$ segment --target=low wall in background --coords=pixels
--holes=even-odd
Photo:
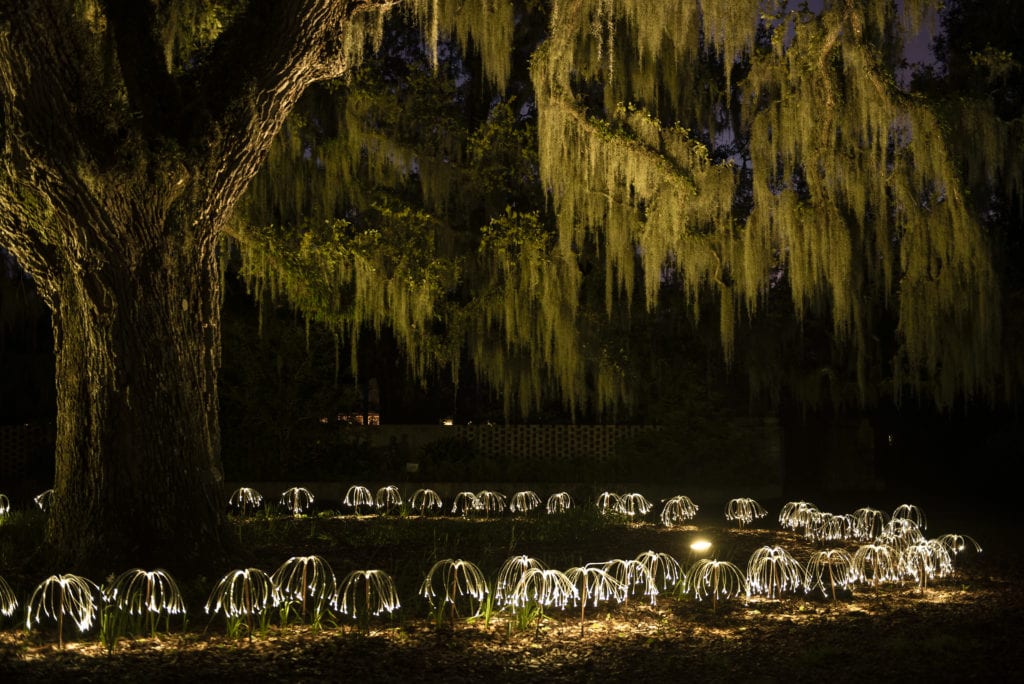
[[[581,499],[594,498],[604,490],[620,493],[638,490],[653,501],[681,494],[721,502],[739,496],[770,499],[782,496],[784,470],[781,429],[776,420],[755,420],[743,421],[743,428],[758,436],[755,448],[746,454],[716,453],[703,469],[734,471],[739,484],[725,486],[685,470],[670,476],[653,469],[642,483],[607,475],[606,464],[644,458],[643,444],[658,439],[661,428],[654,426],[624,425],[410,425],[351,426],[340,428],[347,436],[406,465],[389,471],[397,474],[388,482],[377,476],[354,475],[327,482],[322,479],[266,480],[259,482],[228,482],[228,492],[240,486],[253,486],[272,502],[291,486],[303,486],[332,506],[343,500],[348,487],[357,483],[374,491],[380,486],[396,484],[407,498],[418,488],[433,488],[448,502],[460,491],[496,490],[509,496],[520,490],[534,490],[544,499],[552,493],[564,490]],[[447,442],[463,444],[477,460],[489,460],[493,466],[485,478],[469,478],[472,464],[449,466],[446,477],[438,478],[419,468],[421,456],[435,445]],[[567,478],[564,463],[575,464]],[[520,480],[514,473],[525,475],[529,480]],[[562,473],[553,478],[544,473]]]
[[[412,460],[427,445],[447,440],[463,441],[472,446],[477,454],[490,458],[526,460],[570,459],[585,458],[600,462],[610,460],[616,453],[617,444],[641,434],[657,432],[658,428],[653,426],[622,425],[381,425],[377,426],[354,426],[341,429],[378,448],[395,447],[407,452]]]

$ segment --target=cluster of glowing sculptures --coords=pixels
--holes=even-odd
[[[478,492],[460,491],[453,497],[450,513],[464,517],[480,516],[486,518],[499,516],[506,510],[513,514],[526,515],[543,508],[548,514],[565,513],[575,505],[571,495],[564,491],[553,493],[544,502],[536,492],[529,490],[518,491],[510,498],[501,492],[483,490]],[[367,510],[383,514],[389,514],[402,510],[404,505],[409,513],[423,516],[442,513],[445,509],[441,496],[434,490],[425,488],[417,489],[405,503],[397,486],[391,485],[383,486],[374,493],[364,485],[352,485],[347,490],[342,503],[358,516]],[[598,497],[597,506],[604,513],[614,513],[632,520],[641,520],[653,510],[654,505],[642,494],[605,492]],[[677,495],[665,501],[660,516],[663,524],[669,527],[682,524],[694,518],[699,508],[687,495]],[[279,506],[295,517],[311,513],[314,496],[307,488],[293,487],[280,494]],[[241,517],[254,513],[264,505],[264,497],[251,487],[239,487],[230,497],[229,508]]]
[[[800,530],[818,542],[846,542],[857,544],[852,553],[845,548],[836,547],[813,551],[804,565],[780,546],[764,546],[752,552],[745,571],[732,562],[714,559],[699,559],[687,572],[678,586],[678,591],[700,600],[711,597],[716,606],[719,599],[740,596],[776,599],[786,594],[819,592],[826,597],[836,598],[838,591],[858,584],[877,588],[880,584],[912,580],[922,591],[931,579],[952,576],[956,554],[968,548],[981,553],[981,548],[973,538],[957,534],[948,534],[929,540],[923,536],[925,517],[915,505],[899,506],[890,517],[875,509],[863,508],[850,515],[836,515],[820,511],[814,504],[797,501],[786,503],[780,514],[780,525],[791,530]],[[746,524],[759,514],[751,499],[737,499],[730,502],[726,517]]]
[[[923,591],[931,579],[953,575],[956,554],[970,547],[976,552],[981,552],[981,546],[971,537],[958,534],[947,534],[928,540],[924,534],[927,524],[926,516],[917,505],[901,504],[888,516],[882,511],[866,506],[848,514],[835,514],[823,511],[813,504],[795,500],[784,505],[780,513],[779,522],[785,528],[802,532],[807,538],[819,543],[848,542],[858,544],[852,553],[844,548],[831,548],[814,552],[803,570],[803,586],[806,591],[818,591],[834,597],[838,588],[844,588],[857,583],[877,588],[882,583],[912,580]],[[793,585],[793,565],[781,561],[771,562],[764,560],[765,567],[771,565],[778,579],[777,588],[782,591],[787,583]]]
[[[689,568],[667,553],[646,551],[631,559],[617,558],[558,570],[529,555],[513,555],[502,564],[492,584],[478,565],[462,558],[435,561],[419,586],[419,595],[429,603],[439,624],[503,611],[523,625],[542,618],[546,609],[578,608],[581,634],[585,631],[586,610],[608,602],[622,604],[640,596],[654,606],[662,591],[711,603],[716,611],[720,601],[736,598],[776,601],[788,595],[815,593],[832,599],[857,585],[876,591],[883,584],[911,582],[923,592],[932,580],[954,575],[957,555],[969,550],[981,552],[980,544],[967,535],[952,533],[926,539],[926,517],[919,507],[905,503],[889,514],[867,506],[842,515],[827,512],[806,501],[790,501],[782,507],[778,520],[781,528],[801,534],[818,545],[803,564],[781,545],[765,545],[752,552],[744,568],[731,561],[708,557],[709,543],[693,542]],[[276,613],[282,626],[298,622],[320,629],[326,616],[347,615],[366,630],[371,619],[402,607],[395,581],[380,569],[352,570],[339,581],[325,558],[311,555],[290,557],[272,573],[253,567],[230,571],[216,583],[205,605],[206,614],[223,616],[229,634],[237,636],[266,629]],[[99,621],[102,642],[111,648],[122,634],[156,634],[161,619],[169,630],[171,616],[186,614],[186,608],[177,584],[166,571],[133,569],[109,578],[104,586],[74,574],[53,575],[39,584],[25,605],[25,628],[56,621],[59,644],[64,642],[64,623],[70,621],[83,633]],[[506,510],[505,495],[488,490],[458,493],[451,512],[488,517]],[[363,505],[384,513],[405,504],[396,486],[381,487],[374,496],[366,487],[352,486],[344,503],[357,511]],[[597,509],[636,520],[654,509],[643,495],[604,493],[597,498]],[[671,527],[694,518],[699,507],[681,494],[665,500],[660,523]],[[768,514],[754,499],[732,499],[726,506],[726,517],[742,527]],[[293,515],[308,513],[314,497],[309,491],[297,486],[282,493],[279,505]],[[443,511],[441,496],[429,489],[416,490],[407,505],[420,514]],[[541,498],[529,490],[512,495],[507,510],[524,515],[541,508]],[[231,496],[231,506],[240,512],[260,508],[264,499],[257,491],[242,487]],[[18,609],[18,598],[7,582],[0,576],[0,615],[10,617]],[[566,491],[547,498],[547,513],[565,513],[574,503]],[[7,514],[10,502],[2,496],[0,514]],[[52,491],[42,498],[49,504]]]
[[[630,493],[618,494],[607,491],[598,496],[597,507],[604,513],[615,513],[631,519],[642,518],[652,510],[653,504],[640,493]]]
[[[205,606],[205,613],[224,615],[229,635],[236,636],[244,631],[250,638],[257,627],[266,630],[272,610],[278,609],[282,624],[287,624],[294,610],[300,619],[304,623],[309,616],[311,627],[320,628],[324,616],[333,610],[349,616],[365,625],[370,617],[398,610],[400,604],[393,580],[386,572],[376,569],[351,571],[339,582],[327,561],[316,555],[289,557],[272,575],[256,567],[229,571],[215,586]]]
[[[63,648],[65,619],[72,621],[81,633],[87,631],[99,617],[103,641],[111,648],[125,631],[156,634],[158,621],[162,615],[168,622],[171,616],[185,614],[185,606],[179,589],[173,578],[163,570],[130,569],[112,579],[107,587],[101,587],[89,579],[73,574],[52,575],[38,585],[26,604],[26,630],[45,621],[56,620],[59,646]],[[10,616],[16,608],[17,600],[7,584],[0,578],[0,613]]]
[[[483,490],[478,492],[460,491],[452,499],[451,514],[467,518],[477,516],[488,518],[498,516],[507,511],[519,515],[527,515],[542,508],[549,514],[565,513],[574,506],[572,495],[564,491],[552,493],[544,503],[540,496],[532,490],[517,491],[511,498],[500,492]],[[426,488],[417,489],[405,503],[399,490],[395,485],[380,487],[375,494],[367,487],[353,484],[346,493],[342,504],[358,516],[366,510],[387,514],[402,510],[404,505],[409,513],[423,516],[442,513],[445,509],[442,498],[436,491]],[[613,513],[631,520],[643,520],[655,507],[643,494],[603,492],[595,503],[602,513]],[[687,495],[676,495],[664,501],[659,519],[667,528],[684,524],[695,517],[699,508]],[[306,488],[293,487],[280,495],[279,506],[291,514],[297,516],[310,513],[315,496]],[[229,502],[231,510],[243,517],[259,509],[263,504],[263,496],[253,488],[241,487],[232,494]],[[742,526],[757,517],[764,517],[759,504],[751,499],[737,499],[742,518],[734,518],[728,510],[727,519],[739,519]]]
[[[527,514],[540,508],[542,503],[536,492],[528,490],[516,492],[509,501],[505,495],[499,492],[484,490],[479,492],[461,491],[454,497],[451,512],[466,517],[477,515],[488,517],[499,515],[506,510],[518,514]],[[388,514],[400,511],[405,503],[397,486],[391,485],[380,487],[375,494],[367,487],[353,484],[346,492],[342,503],[358,516],[366,509],[383,514]],[[315,497],[307,488],[293,487],[280,494],[279,506],[294,516],[310,514]],[[229,500],[229,508],[241,518],[260,510],[264,503],[264,497],[256,490],[249,487],[240,487],[233,492]],[[415,491],[408,501],[408,512],[420,515],[438,514],[444,510],[443,500],[435,490],[422,488]],[[570,509],[574,503],[568,492],[557,492],[548,498],[545,509],[549,514],[562,513]],[[646,506],[641,514],[646,514],[650,507],[641,495],[629,495],[640,498],[631,504],[634,508]],[[0,506],[0,516],[4,512]]]
[[[580,610],[581,635],[584,631],[587,604],[595,607],[604,602],[625,603],[630,595],[639,594],[648,597],[653,605],[658,594],[657,581],[661,576],[664,589],[678,581],[680,570],[678,562],[667,554],[648,551],[633,559],[618,559],[572,567],[564,571],[550,568],[540,560],[523,555],[508,558],[499,571],[494,586],[494,597],[498,606],[509,608],[513,615],[541,616],[546,607],[561,609],[578,606]]]

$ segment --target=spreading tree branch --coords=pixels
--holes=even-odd
[[[344,75],[351,68],[352,42],[365,40],[359,21],[389,11],[399,0],[363,0],[344,2],[333,0],[257,0],[250,3],[245,15],[236,20],[219,38],[198,78],[196,100],[210,122],[203,139],[211,153],[208,162],[213,165],[207,204],[214,213],[225,213],[234,205],[264,158],[274,137],[304,91],[315,82]]]

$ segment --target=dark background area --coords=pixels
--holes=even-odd
[[[725,454],[753,443],[738,425],[750,417],[776,419],[781,430],[785,496],[810,497],[809,492],[844,488],[827,472],[830,452],[853,450],[885,490],[912,496],[950,496],[981,508],[1010,509],[1024,444],[1024,431],[1016,405],[964,402],[943,412],[926,403],[907,399],[899,408],[888,403],[865,410],[836,410],[828,406],[810,407],[785,394],[774,404],[752,398],[741,372],[725,370],[707,348],[690,344],[688,361],[680,357],[667,364],[653,364],[634,411],[614,416],[575,416],[576,423],[660,424],[665,429],[624,449],[622,460],[634,467],[609,471],[634,480],[646,477],[655,482],[671,473],[674,455],[685,451],[703,454],[708,472],[723,466]],[[376,473],[366,444],[337,429],[337,415],[378,411],[383,424],[437,424],[448,416],[460,423],[572,423],[574,416],[555,403],[526,419],[504,417],[501,396],[477,382],[467,367],[457,386],[445,370],[419,381],[412,379],[395,341],[385,333],[379,340],[367,332],[358,350],[359,374],[348,373],[349,350],[327,331],[305,323],[285,306],[259,308],[239,280],[226,281],[221,386],[222,449],[227,477],[336,479]],[[0,426],[33,425],[36,435],[52,435],[55,424],[54,360],[48,312],[27,278],[6,255],[0,269]],[[43,484],[52,477],[52,444],[38,443],[27,478]],[[454,467],[467,456],[440,453],[429,456],[453,460]],[[466,445],[450,444],[434,450],[457,452]],[[659,322],[638,334],[654,337]]]

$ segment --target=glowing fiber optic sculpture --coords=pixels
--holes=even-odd
[[[809,593],[819,589],[826,598],[831,597],[835,602],[837,587],[845,588],[856,581],[856,573],[854,569],[852,555],[844,549],[836,548],[812,552],[807,564],[804,579],[805,592]]]
[[[394,509],[399,508],[402,504],[402,498],[397,486],[392,485],[388,485],[378,489],[375,496],[375,503],[377,510],[383,514],[387,515]]]
[[[631,494],[625,494],[618,499],[617,511],[630,518],[637,517],[642,517],[648,514],[654,506],[641,494],[631,491]]]
[[[912,504],[902,504],[895,509],[892,514],[891,519],[903,519],[911,521],[922,531],[926,530],[927,526],[927,522],[926,517],[922,510],[917,506]]]
[[[239,516],[244,517],[254,512],[261,507],[263,500],[263,496],[255,489],[248,487],[240,487],[233,492],[229,499],[229,505]]]
[[[464,517],[469,517],[473,512],[481,511],[483,507],[476,494],[469,491],[458,492],[453,501],[452,513],[460,513]]]
[[[853,567],[857,583],[869,584],[876,589],[879,583],[899,580],[900,575],[899,552],[892,545],[881,543],[870,543],[859,546],[853,555]]]
[[[527,490],[518,492],[514,494],[509,505],[509,511],[513,513],[527,513],[540,507],[542,501],[535,492]]]
[[[649,550],[638,555],[634,560],[641,565],[656,584],[659,577],[661,578],[661,589],[667,589],[677,583],[681,575],[681,567],[678,561],[672,556],[666,553]]]
[[[286,509],[290,514],[296,517],[300,516],[309,512],[315,499],[313,494],[307,489],[303,487],[293,487],[281,493],[279,501],[279,505]]]
[[[748,595],[762,595],[771,599],[779,598],[783,593],[792,593],[802,587],[805,571],[803,567],[788,551],[778,546],[764,546],[754,551],[748,562],[747,571],[747,585]]]
[[[343,503],[347,506],[354,509],[354,513],[358,516],[360,513],[360,506],[374,507],[375,503],[374,496],[367,487],[360,485],[351,485],[347,491]]]
[[[926,540],[924,535],[917,523],[907,518],[892,518],[885,525],[875,541],[879,543],[884,543],[892,546],[901,552],[909,546]]]
[[[571,601],[579,600],[579,594],[573,583],[563,572],[554,569],[530,568],[525,571],[509,596],[508,603],[515,607],[522,607],[532,602],[543,607],[553,606],[562,609]]]
[[[653,508],[653,504],[640,493],[627,493],[620,496],[617,506],[617,511],[622,514],[630,518],[643,517],[647,515]]]
[[[319,627],[321,619],[328,611],[333,598],[337,593],[337,584],[335,575],[329,563],[319,555],[295,556],[288,559],[277,568],[271,576],[271,580],[277,593],[278,602],[281,606],[282,622],[287,623],[291,605],[298,605],[302,620],[305,621],[308,612],[312,613],[312,626]]]
[[[663,525],[667,527],[671,527],[692,519],[695,517],[699,508],[690,498],[684,495],[677,495],[667,500],[664,505],[660,514],[660,519]]]
[[[613,559],[603,563],[603,567],[608,574],[613,577],[625,587],[626,591],[622,601],[627,601],[629,594],[636,594],[638,589],[641,594],[648,597],[651,605],[655,605],[658,592],[657,585],[654,577],[645,564],[633,559]]]
[[[434,564],[428,572],[418,592],[428,600],[431,606],[435,607],[434,599],[438,596],[435,586],[435,578],[439,580],[443,594],[442,606],[446,604],[450,606],[450,623],[454,625],[457,615],[456,601],[459,597],[468,596],[478,603],[472,615],[479,615],[482,604],[489,592],[488,584],[481,570],[473,563],[465,560],[445,559]]]
[[[854,538],[860,541],[872,541],[881,533],[883,528],[888,521],[887,515],[882,511],[869,507],[863,507],[854,511],[853,516],[855,521],[854,530]]]
[[[813,523],[815,518],[820,512],[817,506],[812,503],[801,501],[792,501],[785,504],[782,508],[779,515],[779,525],[786,529],[795,530],[802,528],[806,529]]]
[[[696,600],[700,601],[711,597],[714,610],[717,610],[718,599],[726,599],[746,594],[746,578],[742,570],[732,562],[707,559],[699,559],[687,572],[682,586],[684,594],[692,594]]]
[[[619,511],[620,497],[618,494],[606,491],[601,494],[596,501],[596,505],[602,514]]]
[[[968,548],[973,548],[975,553],[982,553],[982,548],[978,542],[968,535],[951,533],[938,536],[937,540],[945,546],[950,555],[954,574],[956,570],[955,566],[957,557],[962,552]]]
[[[443,508],[443,503],[441,498],[438,493],[431,489],[418,489],[413,494],[410,500],[410,507],[412,511],[417,512],[421,515],[426,515],[430,512],[440,512]]]
[[[256,568],[245,568],[231,571],[223,576],[214,587],[205,606],[205,613],[210,614],[222,613],[225,617],[229,634],[237,634],[239,625],[245,624],[248,638],[252,638],[254,617],[260,617],[261,627],[266,627],[270,609],[277,607],[280,601],[276,586],[270,576],[263,570]]]
[[[740,528],[743,528],[754,520],[763,518],[767,515],[767,511],[755,500],[751,498],[735,498],[726,503],[725,518],[730,521],[733,520],[737,521]]]
[[[940,541],[935,539],[922,541],[912,544],[900,552],[899,563],[902,575],[910,578],[917,583],[919,589],[922,593],[927,587],[928,582],[936,578],[946,577],[952,574],[953,570],[952,560],[947,548]]]
[[[45,618],[57,620],[59,648],[63,648],[63,627],[65,615],[71,619],[80,632],[86,632],[92,625],[97,613],[97,603],[95,598],[99,593],[99,587],[91,581],[83,577],[71,574],[51,575],[38,585],[26,605],[26,629],[31,629],[33,623],[38,624]]]
[[[495,584],[495,598],[499,605],[506,605],[512,603],[512,597],[516,587],[527,571],[533,569],[543,569],[547,566],[542,562],[524,555],[508,557],[499,570]]]
[[[601,602],[614,601],[619,604],[626,599],[627,588],[604,569],[603,564],[589,564],[581,567],[572,567],[565,571],[565,576],[575,587],[580,598],[580,636],[585,634],[585,612],[588,600],[595,609]]]
[[[489,517],[493,514],[498,515],[502,513],[506,507],[506,498],[504,494],[488,490],[482,490],[476,494],[479,506],[478,510],[482,512],[485,517]]]
[[[849,540],[855,538],[856,521],[851,514],[834,514],[823,512],[818,514],[806,529],[805,534],[808,538],[821,542],[831,542]]]
[[[334,601],[340,611],[359,621],[364,630],[368,630],[370,617],[393,612],[401,607],[400,601],[393,579],[384,571],[377,569],[351,571],[340,583],[338,593]]]
[[[546,503],[546,512],[549,514],[555,514],[564,513],[573,507],[573,500],[569,493],[564,491],[555,493],[549,496]]]
[[[170,617],[174,615],[184,615],[186,611],[183,598],[179,588],[172,576],[164,569],[148,570],[136,568],[125,571],[117,576],[104,592],[104,597],[107,603],[113,605],[120,614],[128,618],[145,621],[146,630],[152,637],[156,633],[160,615],[166,618],[166,628],[169,629]]]

